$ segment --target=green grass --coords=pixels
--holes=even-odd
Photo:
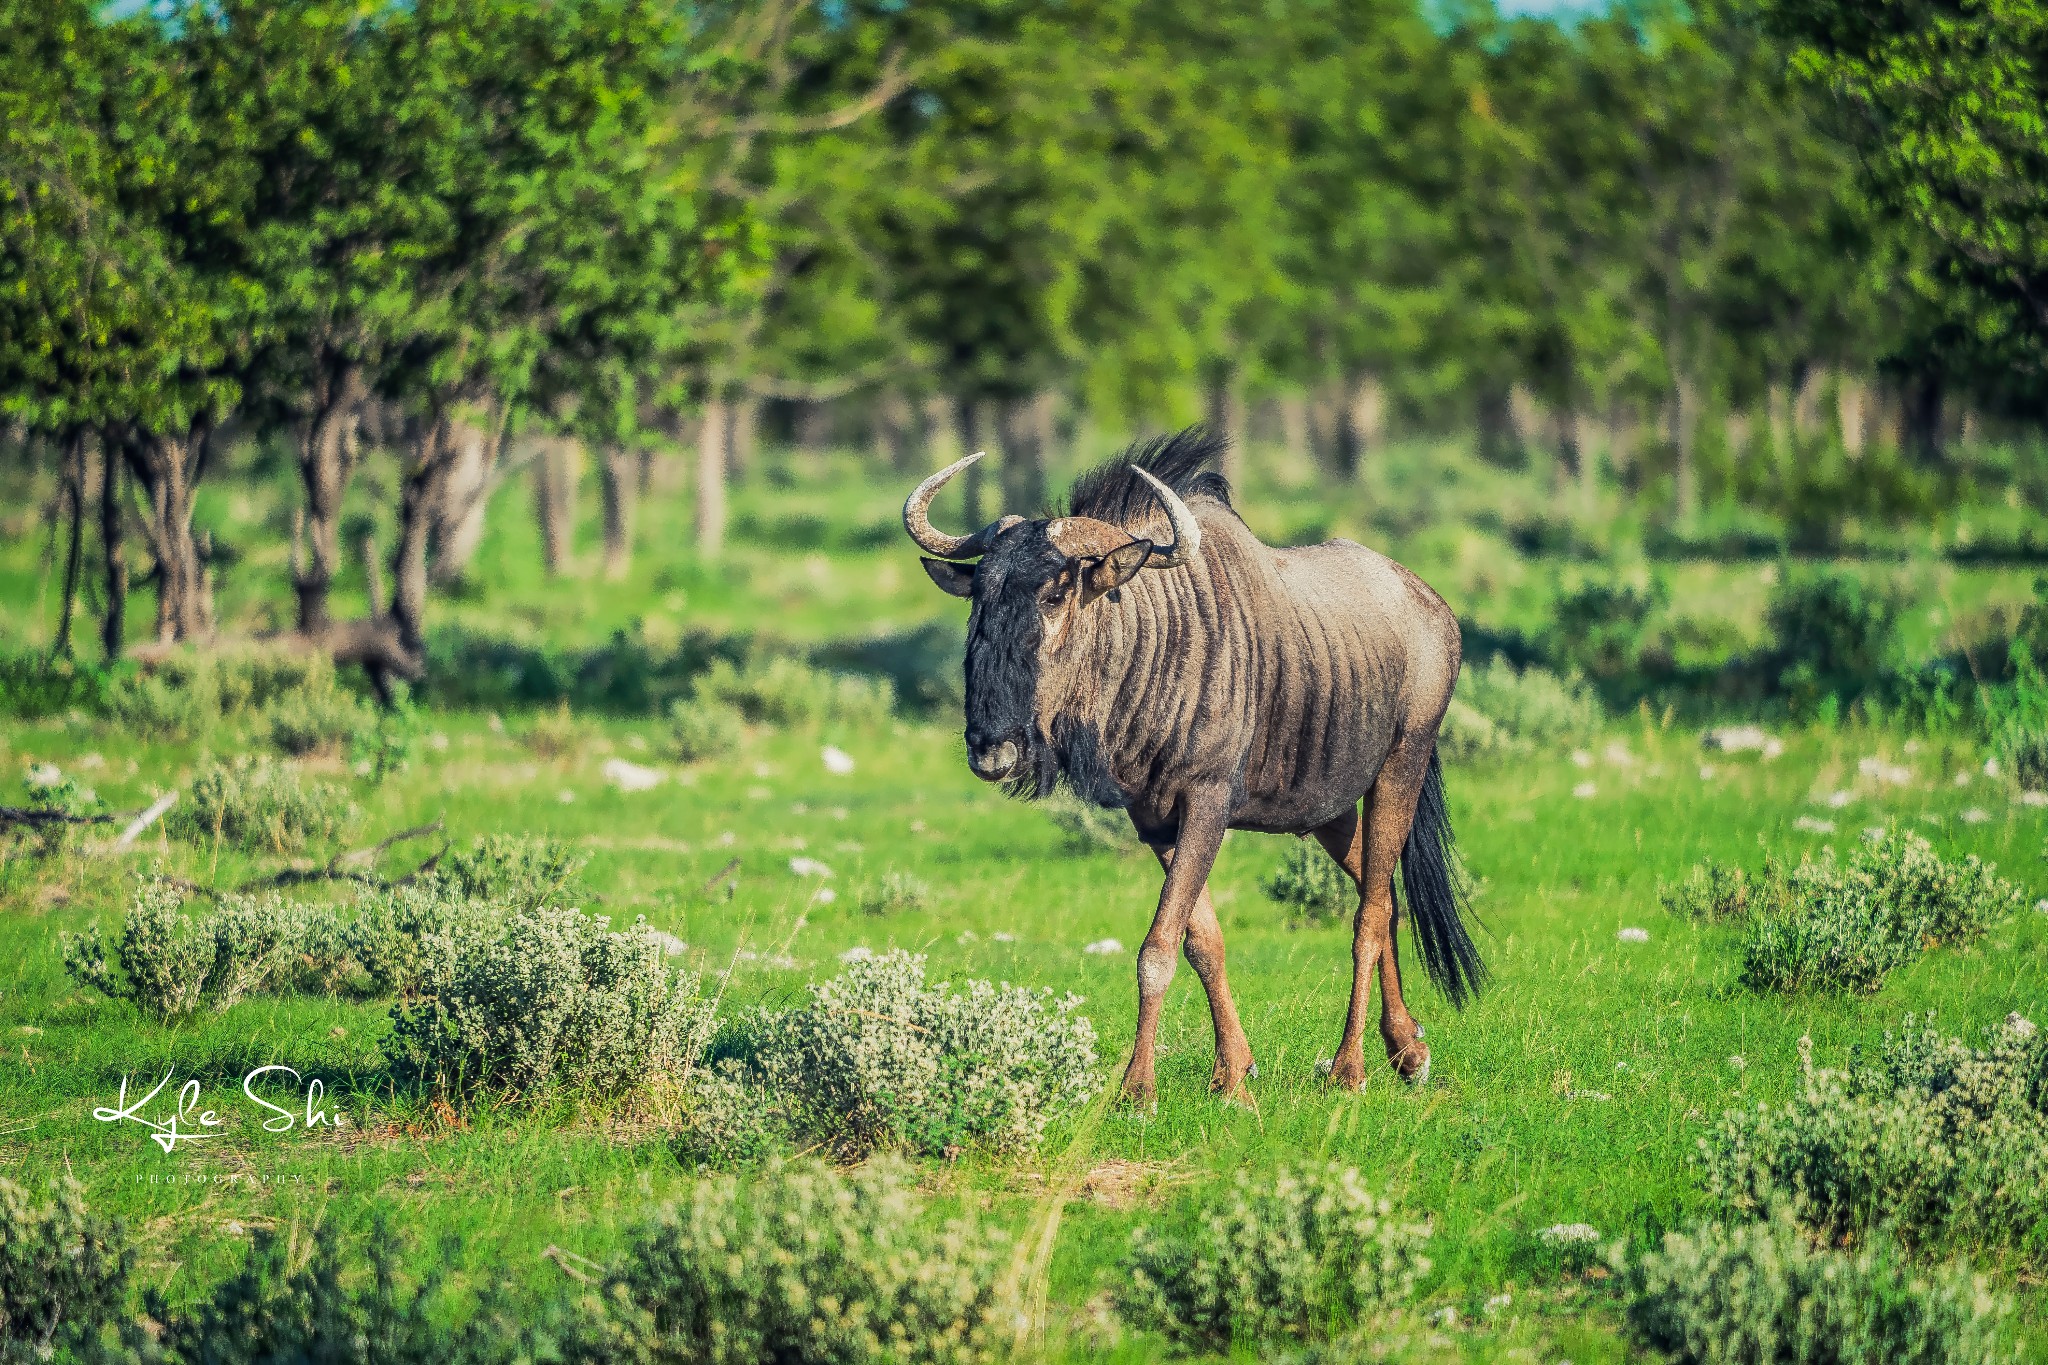
[[[1446,1358],[1622,1359],[1617,1309],[1602,1282],[1563,1276],[1530,1249],[1532,1230],[1573,1221],[1632,1238],[1682,1221],[1700,1206],[1689,1156],[1721,1112],[1788,1094],[1803,1033],[1824,1062],[1877,1040],[1908,1011],[1938,1010],[1944,1030],[1969,1035],[2009,1013],[2048,1014],[2048,915],[2029,911],[1966,951],[1934,950],[1862,999],[1758,998],[1739,987],[1738,928],[1693,926],[1664,912],[1655,891],[1704,855],[1751,863],[1763,849],[1790,860],[1890,817],[1928,834],[1944,854],[1978,853],[2042,897],[2048,814],[1980,775],[1983,753],[1856,728],[1797,732],[1777,760],[1702,755],[1698,733],[1643,712],[1588,746],[1590,770],[1560,751],[1447,776],[1495,986],[1460,1016],[1410,967],[1409,1003],[1428,1030],[1435,1075],[1413,1092],[1378,1065],[1360,1095],[1329,1092],[1313,1068],[1335,1045],[1349,982],[1347,929],[1293,929],[1257,888],[1282,859],[1281,839],[1233,834],[1212,880],[1243,1020],[1262,1070],[1249,1108],[1209,1097],[1209,1018],[1192,971],[1177,977],[1163,1019],[1156,1114],[1105,1107],[1064,1123],[1034,1160],[927,1165],[927,1183],[1024,1228],[1057,1213],[1046,1351],[1075,1359],[1109,1349],[1095,1306],[1132,1227],[1162,1202],[1220,1173],[1320,1152],[1340,1157],[1435,1221],[1428,1305],[1456,1307],[1468,1328],[1407,1342],[1401,1353]],[[459,1285],[559,1280],[550,1245],[601,1260],[652,1205],[688,1187],[653,1114],[579,1109],[449,1116],[388,1086],[377,1049],[387,1006],[326,998],[257,999],[175,1029],[74,988],[60,967],[59,934],[117,922],[137,876],[157,865],[195,882],[233,886],[276,868],[230,850],[167,844],[154,834],[124,857],[6,855],[0,899],[0,1176],[34,1184],[68,1171],[140,1237],[143,1279],[181,1298],[237,1265],[251,1228],[337,1227],[359,1237],[387,1215],[419,1262],[452,1255]],[[853,945],[928,952],[936,975],[978,975],[1084,993],[1111,1080],[1132,1037],[1134,959],[1159,887],[1150,857],[1074,853],[1048,818],[977,783],[965,768],[956,719],[867,731],[756,735],[735,759],[677,771],[653,791],[621,794],[599,772],[607,756],[661,765],[659,720],[583,717],[581,743],[551,758],[521,742],[531,714],[433,713],[410,771],[355,792],[366,813],[359,842],[440,817],[452,839],[505,830],[551,834],[590,854],[591,910],[678,934],[707,971],[728,970],[726,1006],[791,998]],[[543,582],[523,499],[507,493],[472,576],[488,590],[434,607],[436,619],[564,646],[699,627],[831,640],[958,614],[923,578],[892,524],[900,487],[779,455],[804,475],[797,490],[761,481],[738,492],[733,553],[708,569],[689,560],[687,503],[657,497],[642,508],[642,553],[625,585],[585,577]],[[1538,620],[1565,569],[1513,551],[1458,510],[1536,494],[1467,463],[1410,531],[1383,536],[1369,483],[1333,499],[1275,469],[1255,479],[1249,516],[1263,533],[1345,534],[1399,548],[1461,608],[1501,622]],[[0,782],[52,761],[126,810],[256,739],[226,729],[198,744],[143,744],[93,720],[62,719],[0,726]],[[225,615],[246,626],[283,613],[279,487],[217,487],[205,515],[244,527],[245,553],[221,587]],[[225,1126],[166,1157],[134,1126],[94,1121],[125,1077],[150,1083],[197,1079]],[[1914,580],[1922,648],[1956,617],[2023,595],[2024,574],[1917,559],[1887,570]],[[321,1078],[348,1128],[268,1135],[238,1092],[245,1071],[272,1062]],[[1766,565],[1686,563],[1673,570],[1676,607],[1753,633]],[[0,560],[0,609],[16,638],[34,638],[38,547],[12,535]],[[858,888],[895,870],[929,884],[922,909],[863,914]],[[2021,1295],[2023,1317],[2048,1318],[2043,1269],[1985,1251],[1979,1262]],[[819,905],[787,865],[798,853],[830,864],[837,901]],[[1911,785],[1872,787],[1857,760],[1878,753],[1913,769]],[[819,760],[826,741],[854,755],[857,771],[833,777]],[[437,845],[395,847],[382,867],[402,872]],[[1158,1342],[1126,1338],[1112,1358],[1152,1359]],[[701,890],[738,858],[734,895]],[[1796,829],[1802,814],[1835,820],[1829,837]],[[1091,957],[1081,947],[1109,936],[1128,951]],[[1816,803],[1837,788],[1857,793],[1842,810]],[[1384,472],[1397,489],[1427,461]],[[1617,941],[1623,926],[1647,928],[1647,944]]]

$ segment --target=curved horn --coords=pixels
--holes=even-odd
[[[1179,497],[1147,470],[1134,466],[1132,470],[1150,484],[1167,515],[1175,538],[1170,546],[1155,548],[1144,567],[1151,569],[1179,567],[1192,562],[1200,548],[1200,531],[1191,511]]]
[[[1023,519],[1014,516],[1001,518],[976,532],[964,537],[949,536],[933,527],[927,515],[929,505],[940,490],[958,473],[982,458],[986,452],[975,452],[931,475],[915,488],[904,504],[903,519],[906,531],[917,545],[931,555],[946,559],[971,558],[980,555],[996,534]]]

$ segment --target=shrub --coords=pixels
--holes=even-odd
[[[467,850],[450,850],[437,865],[438,877],[463,898],[500,900],[519,908],[578,901],[586,897],[589,890],[579,875],[590,860],[545,836],[515,834],[479,836]]]
[[[25,649],[0,646],[0,713],[28,720],[61,714],[74,708],[90,712],[102,710],[110,679],[107,668],[54,656],[42,649]]]
[[[1121,855],[1135,851],[1140,844],[1128,817],[1121,810],[1105,808],[1075,794],[1063,784],[1035,804],[1062,834],[1066,851],[1077,856],[1100,851]]]
[[[1846,1070],[1815,1069],[1803,1040],[1799,1090],[1782,1107],[1729,1112],[1700,1149],[1707,1194],[1725,1208],[1752,1215],[1784,1201],[1809,1225],[1831,1237],[1880,1228],[1908,1241],[1989,1242],[2048,1249],[2048,1036],[2017,1015],[1991,1031],[1982,1049],[1915,1025],[1908,1015],[1904,1034],[1888,1038],[1874,1062],[1853,1058]]]
[[[1754,879],[1744,869],[1708,858],[1691,870],[1683,881],[1673,886],[1659,885],[1659,897],[1668,912],[1696,922],[1717,923],[1744,919],[1760,907],[1769,895],[1782,887],[1782,879],[1767,861],[1762,874]]]
[[[338,752],[356,742],[358,736],[375,729],[375,717],[358,699],[334,686],[299,692],[276,701],[265,712],[268,741],[283,753],[294,756]]]
[[[218,652],[180,650],[163,657],[144,670],[114,675],[105,687],[102,709],[131,733],[144,737],[175,739],[203,736],[224,718],[263,713],[275,718],[325,707],[331,712],[341,704],[331,662],[318,653],[285,648],[241,648]]]
[[[1776,1218],[1730,1227],[1715,1224],[1665,1236],[1662,1247],[1627,1268],[1629,1325],[1643,1343],[1689,1365],[1966,1365],[2010,1358],[2000,1347],[2002,1319],[2009,1308],[1963,1266],[1948,1266],[1916,1274],[1890,1246],[1880,1245],[1853,1252],[1813,1248],[1792,1221]]]
[[[2012,778],[2027,790],[2048,789],[2048,681],[2036,663],[2027,639],[2015,639],[2009,647],[2009,666],[2013,676],[2009,682],[1980,689],[1979,696],[1992,747]]]
[[[554,710],[539,712],[519,737],[520,742],[537,757],[550,760],[564,758],[577,752],[587,740],[587,729],[574,715],[567,699],[563,699]]]
[[[1135,1327],[1158,1331],[1183,1351],[1225,1353],[1237,1345],[1283,1338],[1310,1340],[1353,1328],[1376,1311],[1407,1299],[1430,1266],[1422,1251],[1430,1234],[1428,1226],[1401,1218],[1386,1200],[1373,1197],[1355,1169],[1329,1163],[1258,1176],[1242,1171],[1229,1191],[1197,1209],[1178,1227],[1162,1231],[1145,1225],[1135,1230],[1116,1297],[1118,1312]]]
[[[1509,753],[1513,747],[1496,723],[1454,694],[1439,725],[1436,747],[1445,762],[1456,764],[1475,763]]]
[[[719,658],[695,682],[693,693],[697,703],[729,705],[753,723],[795,727],[827,723],[851,726],[874,726],[886,721],[894,706],[894,688],[886,680],[827,671],[786,655],[750,661],[742,668]]]
[[[686,1117],[671,1143],[679,1160],[724,1165],[753,1162],[788,1148],[788,1123],[780,1109],[765,1098],[749,1081],[745,1066],[729,1057],[694,1073],[686,1089]]]
[[[1929,941],[1957,945],[1975,940],[1993,923],[2024,906],[2023,892],[1973,855],[1958,862],[1944,861],[1920,836],[1891,830],[1866,840],[1839,863],[1831,854],[1792,870],[1749,919],[1744,948],[1744,981],[1756,990],[1874,991],[1894,968],[1917,957]]]
[[[668,749],[679,761],[688,763],[722,758],[736,752],[744,736],[744,717],[737,708],[724,702],[682,698],[671,705]]]
[[[612,931],[606,921],[574,910],[521,909],[487,932],[429,940],[413,995],[393,1006],[393,1029],[381,1045],[396,1074],[449,1096],[466,1097],[485,1092],[530,1103],[562,1091],[588,1095],[615,1095],[645,1088],[659,1077],[691,1066],[709,1034],[713,1006],[699,998],[695,976],[669,973],[661,946],[641,922],[626,931]]]
[[[946,1365],[995,1361],[1009,1316],[1000,1285],[1010,1258],[1002,1230],[963,1217],[936,1224],[908,1166],[879,1160],[845,1174],[815,1163],[775,1167],[748,1191],[732,1178],[700,1180],[686,1205],[671,1206],[642,1232],[606,1276],[595,1307],[568,1355],[575,1360],[642,1360],[677,1365],[748,1365],[767,1360],[797,1365]]]
[[[930,886],[912,874],[891,870],[878,881],[864,886],[858,894],[858,907],[865,913],[879,915],[905,910],[923,909],[930,898]]]
[[[216,840],[252,853],[296,854],[311,844],[328,844],[341,838],[361,814],[343,788],[323,781],[303,779],[293,767],[267,758],[239,758],[229,765],[214,763],[196,775],[187,794],[164,815],[163,823],[169,836],[203,842]]]
[[[49,1202],[37,1207],[26,1189],[0,1178],[0,1365],[39,1365],[66,1348],[79,1347],[97,1338],[103,1327],[118,1320],[124,1309],[132,1257],[119,1224],[102,1220],[85,1209],[76,1182],[61,1182]]]
[[[461,881],[433,876],[408,885],[370,890],[358,899],[356,916],[339,929],[338,957],[363,971],[374,994],[408,996],[421,984],[433,964],[450,959],[457,951],[457,940],[484,936],[502,917],[507,903],[484,899],[465,890]]]
[[[744,1063],[747,1079],[779,1105],[792,1129],[804,1139],[850,1153],[899,1146],[936,1154],[973,1144],[1012,1153],[1036,1148],[1053,1116],[1084,1101],[1097,1087],[1094,1029],[1078,1009],[1080,998],[974,980],[958,991],[946,983],[926,985],[924,957],[899,950],[849,964],[838,978],[811,985],[809,1004],[784,1011],[758,1010],[736,1030],[728,1049]]]
[[[1302,839],[1289,846],[1281,866],[1260,884],[1267,898],[1291,908],[1290,923],[1318,924],[1344,918],[1358,907],[1358,885],[1314,839]]]
[[[1796,712],[1810,714],[1828,698],[1842,704],[1854,699],[1886,677],[1896,657],[1900,603],[1896,595],[1852,573],[1829,570],[1811,574],[1787,574],[1774,592],[1766,613],[1766,631],[1771,642],[1766,652],[1767,683],[1790,702]]]
[[[1654,580],[1642,588],[1618,582],[1588,582],[1560,597],[1554,607],[1554,625],[1543,635],[1546,656],[1562,670],[1602,680],[1619,680],[1641,671],[1657,640],[1650,621],[1667,606],[1670,594],[1661,580]]]
[[[1591,734],[1599,729],[1606,718],[1597,696],[1582,681],[1565,679],[1536,666],[1519,670],[1498,655],[1484,666],[1461,670],[1454,699],[1489,724],[1483,727],[1467,716],[1452,722],[1457,742],[1485,753],[1489,747],[1510,752],[1553,746]]]

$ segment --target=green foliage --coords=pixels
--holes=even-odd
[[[678,760],[688,763],[724,758],[737,751],[744,736],[744,717],[738,708],[726,703],[694,699],[678,699],[669,709],[668,749]]]
[[[1561,597],[1554,608],[1555,620],[1546,638],[1547,654],[1562,669],[1604,681],[1618,680],[1640,671],[1654,638],[1652,620],[1667,607],[1670,595],[1661,580],[1653,580],[1645,589],[1618,581],[1593,581],[1585,583]],[[1473,704],[1485,712],[1486,706],[1474,697]]]
[[[304,778],[295,767],[264,757],[253,759],[244,756],[228,764],[215,763],[198,772],[185,795],[162,818],[168,836],[203,843],[220,842],[253,853],[288,855],[340,840],[355,824],[362,814],[344,788],[324,781]]]
[[[1604,724],[1605,716],[1596,694],[1580,680],[1567,680],[1536,666],[1519,670],[1498,655],[1486,664],[1463,669],[1438,742],[1448,760],[1457,761],[1551,747],[1594,734]]]
[[[1135,1327],[1161,1332],[1183,1353],[1221,1353],[1269,1341],[1313,1341],[1362,1327],[1374,1313],[1407,1301],[1431,1264],[1423,1252],[1431,1230],[1370,1193],[1356,1169],[1336,1164],[1316,1164],[1254,1177],[1247,1172],[1169,1227],[1142,1226],[1134,1233],[1115,1298],[1119,1314]]]
[[[1985,730],[1993,748],[2013,779],[2028,790],[2048,789],[2048,681],[2037,664],[2028,641],[2023,637],[2014,639],[2008,655],[2013,677],[2008,682],[1979,689]]]
[[[1302,839],[1289,844],[1281,866],[1261,882],[1261,889],[1270,900],[1291,908],[1290,923],[1320,925],[1346,918],[1358,907],[1357,883],[1312,839]]]
[[[590,892],[581,875],[590,858],[549,837],[524,834],[494,834],[477,837],[467,850],[450,850],[436,865],[436,876],[462,898],[500,900],[522,909],[579,902]]]
[[[1843,706],[1888,675],[1897,662],[1899,601],[1895,593],[1848,572],[1830,570],[1811,573],[1787,573],[1774,591],[1766,613],[1771,681],[1799,715],[1813,715],[1828,698]]]
[[[359,703],[339,689],[331,664],[320,654],[295,649],[247,647],[215,651],[179,650],[160,657],[149,668],[112,674],[102,703],[104,711],[130,733],[149,738],[186,739],[206,737],[223,720],[254,719],[284,751],[302,753],[337,744],[367,719]]]
[[[741,668],[720,658],[695,683],[694,698],[699,704],[721,704],[734,708],[751,723],[793,727],[821,725],[872,727],[886,721],[894,706],[894,690],[886,680],[826,671],[784,654],[755,659]]]
[[[246,996],[310,985],[315,989],[330,988],[346,971],[342,944],[332,910],[289,903],[274,894],[264,898],[230,895],[197,916],[185,913],[185,893],[160,878],[141,887],[126,915],[110,961],[97,923],[80,939],[64,939],[64,966],[73,979],[112,998],[132,1000],[140,1010],[163,1022],[176,1022],[204,1008],[222,1012]]]
[[[1139,841],[1127,815],[1123,811],[1104,808],[1075,794],[1062,784],[1048,796],[1036,802],[1035,807],[1061,832],[1066,852],[1079,856],[1101,851],[1121,855],[1137,851]]]
[[[353,750],[366,732],[374,732],[375,720],[367,708],[354,697],[335,688],[284,697],[267,708],[267,730],[269,742],[286,755],[297,756]]]
[[[46,651],[0,647],[0,713],[22,719],[33,719],[62,714],[74,708],[91,714],[102,709],[109,679],[105,669],[63,658],[52,658]]]
[[[747,1067],[736,1058],[726,1058],[694,1072],[686,1088],[686,1116],[672,1139],[672,1148],[683,1162],[722,1166],[754,1163],[790,1147],[788,1123],[775,1104],[750,1082]]]
[[[877,881],[864,885],[857,895],[857,906],[863,913],[880,915],[909,910],[926,909],[931,893],[930,886],[922,878],[892,869]]]
[[[1662,1247],[1625,1268],[1629,1324],[1642,1343],[1685,1365],[1985,1365],[2010,1358],[2001,1327],[2010,1305],[1961,1264],[1919,1271],[1885,1242],[1855,1252],[1813,1247],[1797,1224],[1779,1215],[1766,1220],[1729,1226],[1710,1224],[1665,1236]]]
[[[1877,989],[1891,970],[1917,957],[1930,942],[1956,946],[1974,941],[1991,925],[2023,908],[2025,894],[1973,855],[1957,862],[1942,859],[1924,838],[1890,829],[1862,842],[1841,862],[1829,851],[1819,862],[1804,862],[1775,885],[1758,888],[1758,904],[1747,922],[1743,947],[1745,983],[1757,991],[1868,991]]]
[[[120,1321],[134,1257],[121,1228],[86,1211],[78,1184],[68,1179],[56,1185],[51,1201],[38,1207],[28,1191],[11,1181],[0,1178],[0,1365],[40,1365],[59,1353],[95,1342],[104,1326]]]
[[[458,1101],[487,1094],[530,1105],[564,1094],[604,1097],[645,1090],[691,1067],[710,1032],[713,1006],[698,997],[696,977],[669,971],[660,945],[641,923],[621,932],[580,911],[522,908],[482,931],[419,939],[422,956],[411,994],[392,1008],[393,1029],[381,1046],[396,1076]]]
[[[758,1009],[716,1049],[743,1061],[747,1081],[806,1144],[824,1143],[849,1154],[896,1146],[936,1155],[971,1145],[1011,1154],[1036,1149],[1052,1120],[1086,1100],[1098,1086],[1094,1026],[1078,1012],[1079,998],[974,980],[958,990],[944,982],[927,985],[923,956],[897,951],[851,963],[834,979],[809,986],[809,1003],[787,1010]]]
[[[1675,885],[1659,885],[1659,897],[1668,912],[1696,922],[1715,923],[1742,920],[1761,909],[1761,903],[1783,889],[1783,875],[1769,862],[1754,879],[1745,869],[1708,858],[1690,870],[1685,879]]]
[[[337,926],[331,960],[342,970],[363,972],[372,994],[410,996],[428,982],[430,970],[456,956],[459,943],[486,937],[500,921],[508,904],[522,905],[530,903],[514,896],[502,901],[488,899],[460,878],[429,877],[412,884],[366,891],[357,899],[354,917]]]
[[[407,769],[418,755],[424,722],[418,711],[408,704],[374,716],[365,714],[356,728],[345,733],[347,760],[352,771],[374,783],[382,783],[388,778]]]
[[[997,1360],[1014,1312],[1002,1290],[1011,1247],[1003,1231],[969,1217],[936,1218],[909,1166],[885,1158],[844,1173],[816,1163],[772,1167],[748,1188],[729,1176],[697,1181],[687,1203],[667,1208],[610,1269],[567,1353],[573,1361],[636,1361],[659,1365],[743,1365],[770,1360],[799,1365],[981,1365]]]
[[[1912,1243],[2005,1245],[2020,1248],[2033,1260],[2048,1254],[2048,1035],[2016,1015],[1989,1031],[1982,1048],[1916,1025],[1912,1015],[1872,1060],[1854,1056],[1846,1069],[1816,1069],[1804,1042],[1798,1090],[1784,1105],[1729,1112],[1700,1147],[1704,1184],[1710,1199],[1752,1217],[1781,1202],[1818,1233],[1831,1238],[1882,1231]]]

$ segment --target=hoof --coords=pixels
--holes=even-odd
[[[1418,1041],[1390,1055],[1389,1060],[1398,1075],[1411,1087],[1420,1087],[1426,1084],[1430,1076],[1432,1059],[1428,1048],[1420,1042],[1418,1037]]]
[[[1362,1061],[1354,1061],[1347,1064],[1333,1062],[1326,1065],[1319,1063],[1318,1068],[1325,1076],[1329,1086],[1355,1091],[1363,1087],[1365,1079]]]

